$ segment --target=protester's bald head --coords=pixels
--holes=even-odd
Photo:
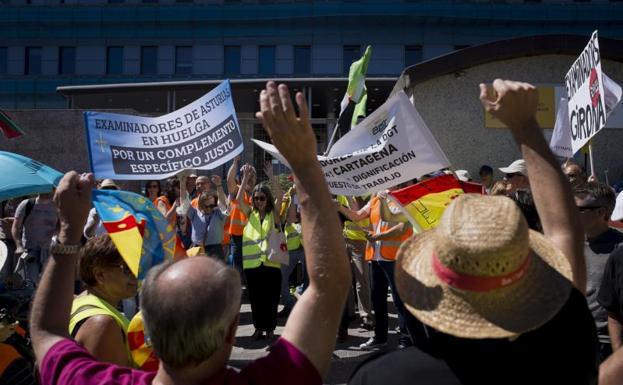
[[[562,169],[564,174],[567,178],[573,188],[575,188],[583,185],[587,182],[587,178],[585,173],[580,165],[572,161],[568,161],[563,164]]]
[[[154,351],[164,364],[176,367],[196,365],[207,360],[226,343],[226,336],[239,312],[241,295],[241,287],[239,273],[216,259],[205,257],[194,257],[171,263],[164,264],[151,269],[144,282],[141,293],[141,305],[146,332],[149,337]]]

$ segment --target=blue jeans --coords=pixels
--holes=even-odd
[[[304,249],[301,247],[293,251],[289,251],[289,265],[281,265],[281,304],[288,308],[292,308],[296,302],[296,298],[290,293],[289,286],[289,278],[291,274],[294,270],[298,262],[301,262],[303,267],[304,272],[304,276],[307,277],[305,270],[305,258]],[[304,283],[304,288],[306,288],[306,285]],[[307,278],[304,280],[307,281]]]
[[[396,289],[394,277],[394,271],[395,261],[370,261],[370,275],[372,304],[375,314],[375,338],[380,341],[387,341],[388,331],[388,308],[387,295],[388,287],[391,287],[391,293],[398,315],[400,330],[401,328],[400,342],[409,343],[410,339],[408,334],[404,315],[405,309],[403,303],[399,297]]]
[[[235,267],[238,271],[242,273],[243,267],[242,244],[243,236],[231,235],[230,248],[230,254],[228,257],[228,261],[231,266]]]

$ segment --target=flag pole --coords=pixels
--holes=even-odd
[[[595,176],[594,164],[593,155],[592,145],[592,141],[589,141],[588,146],[589,161],[590,163],[591,176]]]

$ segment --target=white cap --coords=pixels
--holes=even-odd
[[[620,192],[617,197],[616,200],[615,206],[611,216],[611,221],[619,221],[623,220],[623,192]]]
[[[466,170],[456,170],[455,173],[458,178],[460,181],[467,182],[471,180],[471,177],[468,171]]]
[[[519,173],[525,176],[528,176],[526,167],[525,162],[523,159],[518,159],[511,163],[509,166],[505,167],[499,168],[500,171],[506,174]]]

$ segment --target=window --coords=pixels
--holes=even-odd
[[[356,45],[348,45],[343,47],[343,73],[347,75],[349,74],[350,67],[353,62],[359,60],[361,56],[360,46]]]
[[[454,50],[459,50],[464,49],[470,47],[470,45],[455,45],[454,48]]]
[[[192,74],[192,47],[188,46],[177,46],[175,53],[176,57],[175,58],[175,74]]]
[[[142,0],[142,3],[158,3],[158,0]]]
[[[142,46],[141,49],[141,74],[157,74],[157,62],[158,46]]]
[[[60,47],[59,52],[59,71],[58,69],[59,74],[75,74],[76,54],[76,47]]]
[[[177,3],[193,3],[193,0],[176,0]]]
[[[311,74],[311,46],[294,46],[294,74]]]
[[[260,46],[259,49],[258,72],[261,75],[271,75],[275,74],[275,57],[276,51],[275,46]]]
[[[125,0],[108,0],[108,3],[113,4],[120,4],[125,2]]]
[[[42,66],[42,47],[26,47],[25,54],[25,75],[36,75],[41,74]]]
[[[407,67],[420,62],[421,60],[422,62],[422,46],[420,45],[412,45],[410,46],[405,46],[405,67]]]
[[[240,74],[241,70],[241,51],[240,46],[224,46],[224,74]]]
[[[123,47],[116,46],[112,46],[107,48],[107,65],[106,74],[123,74]]]
[[[7,74],[8,72],[8,48],[6,47],[0,47],[0,74]]]

